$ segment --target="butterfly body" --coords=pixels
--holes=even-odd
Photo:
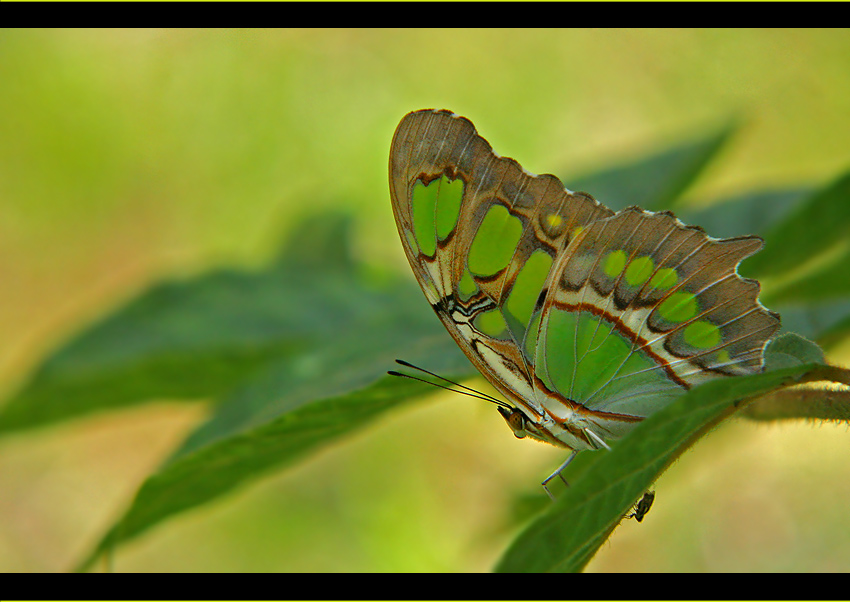
[[[577,451],[603,448],[695,385],[714,378],[761,371],[763,346],[779,326],[778,316],[757,303],[758,283],[738,276],[736,268],[740,260],[761,248],[762,239],[752,236],[721,240],[709,237],[699,228],[685,225],[668,212],[651,213],[632,206],[616,214],[587,194],[570,192],[555,176],[529,174],[515,160],[497,155],[468,120],[446,111],[424,110],[407,114],[398,126],[390,153],[390,184],[394,214],[406,255],[424,294],[451,335],[480,372],[516,409],[499,408],[514,433]]]

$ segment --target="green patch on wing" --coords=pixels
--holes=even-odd
[[[510,214],[507,208],[501,205],[494,205],[487,212],[474,237],[467,260],[469,270],[475,275],[481,277],[491,277],[507,266],[513,256],[522,233],[522,223],[520,219]]]

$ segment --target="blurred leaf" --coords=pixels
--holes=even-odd
[[[806,188],[755,191],[714,202],[710,206],[698,209],[684,207],[676,211],[677,216],[685,223],[699,225],[710,235],[717,238],[727,238],[755,234],[760,235],[776,223],[783,219],[811,194],[811,190]]]
[[[762,421],[796,419],[823,420],[842,420],[850,422],[850,390],[807,386],[783,388],[760,397],[745,405],[738,416]],[[788,333],[777,337],[770,342],[769,352],[765,357],[765,370],[777,370],[812,363],[827,365],[823,350],[814,343],[796,334]],[[831,377],[839,382],[850,382],[850,372],[832,366],[833,371],[824,373],[824,377]]]
[[[840,389],[808,386],[799,386],[777,390],[755,399],[744,407],[738,415],[750,419],[764,421],[784,419],[799,419],[842,420],[850,423],[850,389],[844,387]],[[834,366],[827,365],[823,350],[813,342],[793,333],[786,333],[777,337],[770,342],[765,358],[765,370],[775,370],[799,366],[809,363],[821,364],[826,367],[819,373],[823,380],[850,384],[850,371]]]
[[[48,358],[22,390],[0,410],[0,432],[36,426],[103,409],[112,409],[155,399],[220,397],[270,362],[289,357],[294,358],[353,329],[363,330],[383,324],[421,324],[425,319],[434,332],[441,332],[440,322],[429,313],[417,287],[410,281],[394,280],[375,287],[357,276],[343,247],[346,217],[326,216],[306,225],[325,246],[291,246],[282,262],[268,270],[253,273],[222,270],[182,282],[160,284],[80,334]]]
[[[474,368],[446,333],[412,281],[391,280],[378,287],[368,285],[349,264],[343,242],[347,237],[345,223],[324,217],[324,225],[336,234],[324,237],[326,245],[300,245],[295,237],[277,267],[256,276],[225,280],[218,294],[209,296],[205,278],[185,285],[188,293],[173,296],[168,311],[142,313],[142,326],[126,321],[127,310],[117,312],[115,330],[144,332],[162,322],[177,324],[198,314],[204,303],[229,319],[228,328],[219,327],[205,315],[184,339],[173,338],[163,343],[196,345],[200,354],[209,340],[200,335],[208,331],[225,333],[219,346],[224,349],[242,339],[265,338],[297,341],[297,345],[269,350],[251,371],[235,372],[232,389],[209,421],[199,427],[163,467],[145,482],[124,518],[117,522],[80,568],[84,568],[102,552],[132,538],[171,515],[205,503],[262,474],[272,466],[290,463],[317,448],[367,423],[393,407],[433,389],[419,382],[389,377],[386,372],[398,355],[457,379],[473,374]],[[87,360],[99,347],[81,344],[78,356],[70,354],[66,363],[80,356]],[[142,381],[151,390],[168,389],[169,379]],[[200,363],[183,377],[189,379],[204,372]],[[110,346],[119,338],[101,335],[102,326],[94,329]],[[129,359],[144,362],[144,355],[129,354]],[[190,368],[177,365],[176,373]]]
[[[793,387],[776,391],[766,395],[745,406],[738,415],[751,420],[766,421],[786,420],[791,419],[822,420],[850,422],[850,389],[846,388],[841,389],[817,387]]]
[[[283,361],[269,367],[263,374],[231,396],[213,419],[194,433],[174,457],[143,484],[129,509],[76,570],[87,570],[100,554],[134,537],[168,517],[212,500],[276,467],[294,462],[315,449],[369,423],[385,412],[434,389],[422,383],[386,375],[386,368],[393,365],[394,355],[401,349],[414,361],[431,366],[449,376],[459,378],[468,374],[472,368],[449,336],[421,337],[416,346],[404,350],[405,329],[396,328],[396,338],[364,337],[363,333],[353,334],[333,345],[302,358],[297,362]]]
[[[817,337],[818,341],[827,348],[837,344],[846,338],[850,333],[850,300],[846,300],[842,302],[844,313],[844,317],[828,327],[821,330]]]
[[[837,301],[828,301],[820,303],[796,304],[789,305],[779,304],[770,307],[780,312],[782,323],[782,331],[796,333],[816,341],[822,346],[829,347],[839,341],[850,332],[850,324],[848,320],[850,316],[850,298]]]
[[[351,256],[351,234],[353,223],[352,217],[346,214],[325,213],[307,216],[295,226],[280,254],[277,263],[281,268],[299,271],[322,270],[334,270],[350,272],[356,268]]]
[[[211,443],[259,428],[266,428],[270,422],[299,411],[302,407],[319,404],[323,399],[356,397],[373,388],[380,397],[388,389],[389,395],[398,397],[394,403],[400,403],[406,397],[434,391],[432,386],[407,379],[387,377],[388,369],[399,367],[393,362],[400,353],[410,362],[428,367],[449,378],[462,379],[477,373],[451,338],[446,337],[438,320],[427,311],[421,311],[421,318],[389,319],[382,325],[368,325],[348,330],[333,340],[293,359],[285,358],[250,380],[223,401],[209,421],[192,433],[174,455],[173,460]],[[410,383],[409,387],[401,387],[396,381]],[[328,419],[336,422],[329,408]]]
[[[698,438],[735,409],[735,402],[764,393],[778,386],[793,382],[812,370],[819,369],[816,365],[806,364],[777,371],[742,377],[715,380],[695,388],[674,403],[643,421],[626,437],[612,445],[612,451],[598,453],[596,462],[567,488],[548,511],[529,526],[511,545],[495,569],[500,572],[575,572],[583,568],[632,506],[652,484],[666,467]]]
[[[766,244],[763,250],[749,259],[747,267],[748,271],[761,277],[783,274],[803,264],[838,243],[846,241],[850,235],[850,172],[847,172],[830,185],[812,195],[806,202],[802,203],[781,222],[770,229],[765,235]]]
[[[631,205],[635,205],[654,211],[671,208],[687,188],[691,186],[737,128],[737,124],[733,123],[700,138],[668,148],[654,154],[640,157],[632,162],[583,176],[562,178],[568,189],[579,191],[585,191],[613,210],[619,210]]]
[[[27,388],[13,400],[0,420],[8,430],[63,419],[89,410],[112,408],[163,396],[194,395],[225,396],[210,419],[191,434],[169,461],[144,483],[125,516],[114,525],[80,568],[87,567],[100,553],[130,539],[168,517],[211,500],[262,474],[272,466],[287,464],[365,424],[399,404],[433,389],[424,384],[385,375],[398,355],[459,380],[475,371],[432,313],[412,279],[382,278],[381,286],[371,284],[358,274],[347,253],[348,221],[345,217],[324,216],[305,222],[304,229],[315,234],[307,240],[297,231],[278,264],[257,274],[219,272],[182,283],[159,286],[83,334],[49,359]],[[209,374],[219,364],[227,378]],[[253,361],[236,361],[245,354]]]
[[[784,281],[771,292],[768,298],[770,303],[791,303],[822,302],[827,300],[844,299],[850,299],[850,250],[850,235],[847,240],[843,242],[843,249],[837,249],[837,253],[833,257],[808,271],[797,278],[790,281]]]

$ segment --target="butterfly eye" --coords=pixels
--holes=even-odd
[[[526,418],[520,410],[516,408],[511,408],[499,407],[498,410],[505,420],[517,438],[524,438],[526,435]]]

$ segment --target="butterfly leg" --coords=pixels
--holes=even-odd
[[[550,475],[542,482],[542,486],[552,501],[555,501],[555,498],[546,485],[557,475],[568,487],[569,484],[561,473],[574,459],[578,452],[573,450],[567,459]]]

